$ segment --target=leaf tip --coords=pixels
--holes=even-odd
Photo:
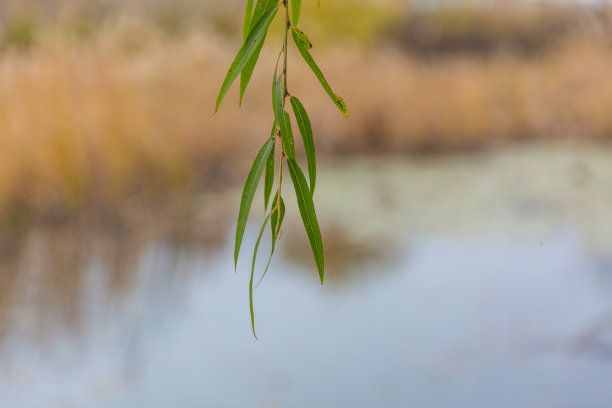
[[[219,109],[219,108],[221,104],[222,98],[221,94],[220,94],[215,103],[215,115]]]
[[[239,107],[241,107],[244,97],[245,91],[244,89],[240,89],[239,100]]]

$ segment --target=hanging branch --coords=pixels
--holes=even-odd
[[[234,263],[237,268],[239,254],[248,218],[256,190],[264,171],[264,203],[266,212],[274,183],[276,160],[275,155],[277,140],[279,145],[278,162],[278,183],[277,190],[258,237],[253,254],[249,287],[249,301],[252,330],[256,338],[255,329],[253,298],[254,280],[256,259],[260,242],[269,222],[271,226],[271,249],[268,262],[258,284],[263,280],[269,268],[285,214],[285,205],[282,195],[283,168],[286,163],[294,189],[300,214],[310,243],[321,284],[324,280],[324,255],[322,239],[313,201],[316,177],[316,166],[315,149],[311,123],[304,107],[298,98],[289,93],[287,85],[288,51],[288,41],[290,31],[298,50],[321,84],[323,88],[343,114],[347,117],[347,107],[343,100],[335,94],[309,52],[313,45],[303,32],[298,29],[301,10],[301,0],[258,0],[254,6],[252,0],[247,0],[243,29],[243,43],[227,73],[216,101],[215,110],[217,110],[232,84],[240,75],[240,89],[239,102],[241,103],[266,39],[270,25],[281,7],[285,9],[284,18],[285,22],[283,46],[277,61],[272,86],[272,101],[274,113],[274,120],[270,137],[265,142],[255,158],[244,187],[241,200],[237,224],[234,253]],[[304,144],[308,169],[308,182],[296,160],[293,134],[289,113],[285,110],[288,96]],[[283,59],[282,71],[278,75],[278,67],[281,55]]]

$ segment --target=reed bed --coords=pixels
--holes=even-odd
[[[159,196],[176,189],[192,190],[205,186],[229,184],[241,179],[249,164],[246,160],[268,135],[272,114],[269,99],[271,78],[267,77],[278,50],[265,49],[242,108],[238,108],[235,90],[227,97],[222,109],[214,115],[214,100],[235,45],[211,31],[197,30],[170,42],[142,19],[121,19],[101,28],[95,37],[84,44],[50,32],[40,36],[37,46],[24,51],[7,50],[0,55],[0,211],[21,206],[39,212],[95,205],[118,205],[128,194],[144,192]],[[318,151],[321,155],[466,151],[519,141],[573,139],[591,143],[606,142],[612,138],[612,42],[606,31],[572,35],[544,53],[528,57],[511,54],[441,56],[427,59],[409,55],[396,47],[381,45],[365,49],[355,46],[326,46],[312,50],[335,90],[347,100],[350,117],[345,120],[326,99],[315,78],[301,64],[292,67],[288,90],[302,99],[312,116]]]

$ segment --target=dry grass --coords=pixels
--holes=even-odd
[[[573,138],[591,141],[605,141],[612,138],[612,81],[609,72],[612,62],[612,42],[595,36],[569,39],[557,49],[534,58],[523,58],[510,56],[476,57],[452,57],[432,62],[407,57],[393,50],[380,50],[365,54],[336,55],[326,62],[330,65],[336,88],[343,91],[352,113],[349,121],[325,137],[331,139],[329,143],[338,150],[359,151],[370,149],[389,151],[437,151],[470,149],[511,141]],[[332,119],[322,111],[315,114],[319,125]],[[342,66],[350,67],[343,75]],[[319,133],[326,133],[324,128],[319,128]],[[314,98],[309,105],[315,105]]]
[[[276,50],[266,49],[241,111],[237,109],[235,90],[229,94],[220,112],[213,116],[213,106],[217,90],[236,47],[210,33],[196,32],[177,42],[161,38],[144,20],[127,20],[108,25],[87,44],[73,43],[50,32],[42,38],[38,46],[26,52],[5,52],[0,59],[0,208],[23,205],[38,211],[103,203],[113,204],[135,190],[162,194],[170,188],[192,188],[211,181],[222,182],[242,177],[247,161],[270,131],[271,115],[269,83]],[[608,140],[612,135],[612,50],[608,36],[603,33],[571,38],[546,54],[528,59],[509,56],[472,57],[467,56],[428,61],[412,58],[397,51],[380,47],[369,51],[327,48],[313,51],[337,92],[344,96],[350,108],[350,119],[343,119],[301,62],[290,65],[290,91],[301,98],[311,114],[320,153],[390,151],[431,151],[480,148],[495,143],[536,138],[578,138],[591,141]]]
[[[92,200],[115,200],[136,189],[161,190],[169,186],[189,186],[232,166],[232,155],[240,158],[242,152],[253,147],[243,135],[259,120],[246,115],[213,114],[213,102],[225,63],[230,56],[220,48],[219,42],[200,36],[169,46],[148,36],[146,28],[131,23],[128,29],[116,27],[85,48],[50,41],[27,53],[5,54],[0,61],[0,193],[4,205],[14,200],[36,207],[79,205]]]

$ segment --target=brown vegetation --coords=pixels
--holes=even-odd
[[[38,211],[114,202],[137,190],[161,194],[171,188],[191,189],[204,183],[226,183],[241,177],[248,164],[244,161],[260,145],[268,133],[272,118],[268,76],[277,50],[265,49],[242,108],[238,111],[235,92],[230,94],[218,114],[212,115],[217,90],[236,47],[226,39],[206,30],[195,30],[171,41],[145,19],[125,18],[103,26],[85,44],[50,30],[37,37],[37,45],[26,50],[6,49],[0,56],[0,207],[25,206]],[[311,114],[319,153],[424,152],[474,149],[517,140],[573,138],[591,141],[606,141],[612,137],[612,44],[610,31],[599,29],[569,35],[540,54],[527,57],[511,53],[443,55],[431,60],[412,56],[396,48],[381,45],[364,50],[353,46],[314,48],[313,52],[334,88],[348,102],[350,119],[342,118],[304,65],[293,60],[289,77],[289,90],[301,98]]]

